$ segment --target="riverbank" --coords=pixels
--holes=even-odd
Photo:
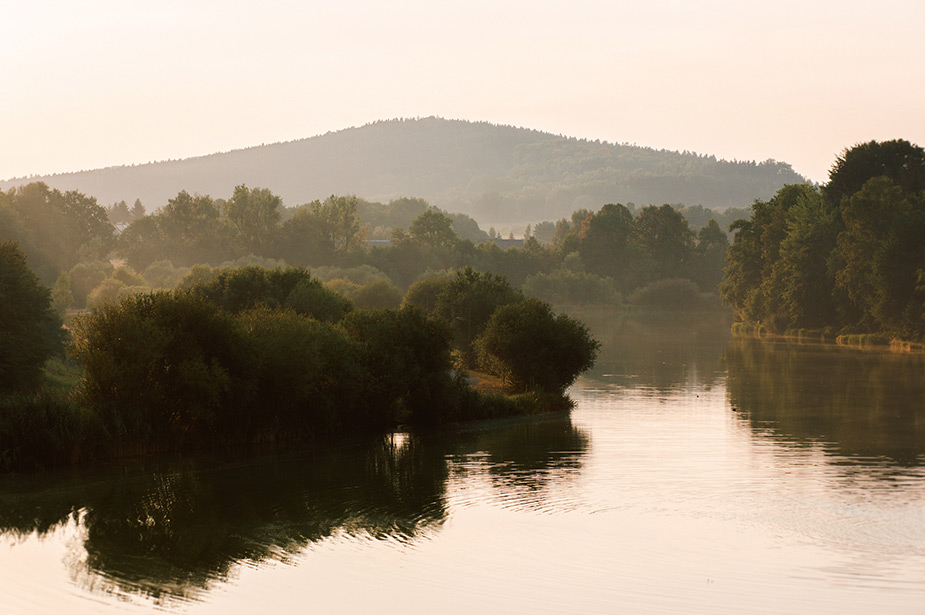
[[[735,323],[731,326],[732,336],[762,339],[775,339],[798,343],[815,343],[832,344],[849,348],[865,350],[887,350],[893,352],[925,352],[925,344],[911,341],[894,338],[886,334],[868,333],[837,333],[830,327],[822,329],[788,329],[782,334],[771,332],[767,326],[761,324]]]

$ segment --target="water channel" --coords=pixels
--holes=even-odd
[[[626,319],[612,314],[584,314],[603,346],[600,361],[569,392],[577,404],[571,414],[475,425],[433,434],[398,433],[311,450],[248,456],[152,460],[0,478],[0,613],[223,613],[307,612],[330,613],[922,613],[925,606],[925,356],[730,338],[727,323],[717,318]]]

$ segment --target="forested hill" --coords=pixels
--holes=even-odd
[[[747,206],[757,198],[768,199],[783,185],[805,181],[786,162],[729,162],[709,156],[569,138],[521,128],[434,118],[384,121],[301,140],[260,146],[200,157],[0,182],[1,189],[39,180],[61,190],[76,190],[95,197],[103,205],[140,198],[148,211],[156,210],[182,190],[226,199],[239,184],[269,188],[291,206],[334,194],[354,194],[370,200],[384,201],[401,196],[420,196],[442,209],[470,214],[482,223],[520,223],[567,217],[578,208],[597,209],[606,202],[646,204],[677,203],[715,208]]]

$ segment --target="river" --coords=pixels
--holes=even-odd
[[[598,364],[569,391],[576,404],[571,414],[473,425],[436,434],[399,433],[309,450],[247,456],[152,460],[0,478],[0,613],[160,613],[204,614],[286,612],[361,613],[921,613],[925,607],[925,356],[729,338],[728,323],[715,318],[626,319],[608,314],[584,314],[604,346]]]

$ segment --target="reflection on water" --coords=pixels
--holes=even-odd
[[[891,465],[914,466],[925,462],[925,355],[863,351],[818,345],[796,345],[737,338],[730,343],[724,355],[728,370],[728,396],[731,404],[756,432],[770,430],[797,443],[825,443],[827,451],[843,457],[836,462],[846,464],[868,463],[880,459]]]
[[[199,459],[125,471],[122,476],[104,473],[75,480],[51,479],[43,490],[8,477],[0,498],[0,527],[9,541],[35,534],[46,536],[70,527],[72,553],[65,558],[74,580],[90,589],[142,594],[161,600],[195,597],[241,562],[288,561],[311,543],[336,534],[364,535],[374,539],[414,541],[437,531],[447,516],[445,496],[450,459],[480,459],[466,468],[471,473],[490,473],[498,489],[515,489],[522,484],[542,495],[543,485],[559,472],[578,471],[578,458],[588,439],[574,428],[566,415],[551,419],[453,435],[392,434],[370,442],[320,449],[307,454],[265,457],[236,463]],[[568,461],[561,460],[563,450],[570,450]]]
[[[664,393],[696,385],[712,386],[723,374],[719,360],[729,336],[729,319],[723,315],[709,314],[665,314],[640,315],[627,319],[623,314],[601,310],[584,312],[577,315],[586,322],[594,336],[603,343],[597,363],[585,378],[629,388],[645,388]]]

